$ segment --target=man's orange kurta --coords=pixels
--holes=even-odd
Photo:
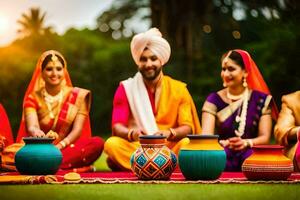
[[[156,123],[160,131],[161,130],[167,130],[170,128],[175,128],[179,126],[186,125],[190,126],[194,134],[200,133],[201,129],[197,112],[193,100],[186,87],[185,83],[173,79],[167,76],[163,76],[160,91],[160,95],[157,106],[155,116]],[[124,169],[130,169],[130,157],[135,150],[139,147],[139,142],[130,142],[120,137],[113,136],[108,139],[105,144],[104,150],[108,155],[109,159]],[[123,101],[127,101],[125,91],[120,95],[117,94],[121,86],[119,86],[114,99],[113,122],[112,124],[120,123],[132,129],[136,125],[132,116],[130,109],[126,108],[123,110],[116,107],[120,106],[129,106],[128,102]],[[187,142],[186,138],[179,141],[168,141],[167,146],[173,150],[177,155],[182,145],[183,145]],[[125,121],[117,119],[119,114],[125,115],[123,114],[127,112],[128,117]],[[115,108],[120,111],[115,112]]]

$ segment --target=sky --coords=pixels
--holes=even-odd
[[[104,11],[110,8],[113,0],[0,0],[0,47],[8,45],[17,37],[17,30],[21,27],[16,21],[21,18],[22,13],[27,13],[31,7],[39,7],[42,12],[46,12],[45,25],[54,27],[54,30],[60,34],[63,34],[67,29],[71,27],[75,27],[80,29],[85,27],[92,28],[96,27],[96,20],[99,15]]]

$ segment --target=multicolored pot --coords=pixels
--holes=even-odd
[[[286,180],[290,176],[294,169],[292,161],[283,154],[283,147],[279,145],[257,145],[253,147],[253,154],[246,159],[242,165],[242,170],[245,176],[250,180]]]
[[[211,180],[216,179],[220,176],[223,171],[225,167],[226,161],[226,155],[224,150],[218,142],[218,135],[188,135],[190,142],[180,150],[179,155],[179,165],[182,172],[185,178],[191,180]]]
[[[54,145],[52,143],[54,139],[50,138],[43,138],[25,137],[24,139],[25,145],[16,153],[15,158],[15,162],[17,170],[22,174],[40,175],[55,174],[59,168],[62,160],[62,155],[60,150]]]
[[[148,180],[165,180],[169,179],[177,164],[177,160],[176,156],[165,144],[166,140],[164,136],[157,136],[149,135],[147,136],[140,136],[140,141],[141,147],[136,150],[131,157],[131,168],[134,173],[139,179]]]

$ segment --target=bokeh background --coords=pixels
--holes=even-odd
[[[93,134],[106,137],[110,134],[112,102],[115,90],[120,81],[134,75],[136,67],[131,57],[129,45],[132,36],[136,33],[146,30],[150,27],[156,27],[160,29],[163,35],[170,43],[172,50],[171,59],[164,68],[165,73],[175,78],[186,82],[196,104],[199,115],[206,96],[211,92],[222,88],[220,76],[220,58],[224,52],[230,49],[240,48],[249,51],[262,73],[279,108],[281,96],[300,89],[299,51],[300,37],[300,1],[294,0],[152,0],[50,0],[35,0],[31,1],[17,0],[0,2],[0,101],[6,109],[9,116],[13,131],[16,137],[22,112],[22,99],[33,72],[37,60],[42,52],[49,49],[55,49],[59,51],[66,57],[70,74],[74,85],[92,90],[93,96],[91,115]]]

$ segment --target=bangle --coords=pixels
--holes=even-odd
[[[175,138],[177,134],[175,130],[173,128],[169,128],[170,132],[170,134],[168,138],[169,139],[174,139]]]
[[[225,140],[220,140],[219,143],[222,147],[227,147],[229,144],[229,140],[227,139]]]
[[[67,145],[63,140],[58,143],[63,147],[61,148],[65,148]]]
[[[250,148],[252,148],[254,144],[253,145],[253,140],[251,139],[247,139],[247,141],[249,145]]]
[[[67,138],[66,137],[63,141],[64,141],[66,145],[67,147],[70,143],[70,140]]]
[[[253,147],[253,141],[250,139],[244,139],[244,146],[248,148],[248,147],[251,148]]]
[[[133,141],[133,136],[132,138],[134,130],[133,129],[129,129],[127,136],[129,142],[130,140],[130,142]]]

